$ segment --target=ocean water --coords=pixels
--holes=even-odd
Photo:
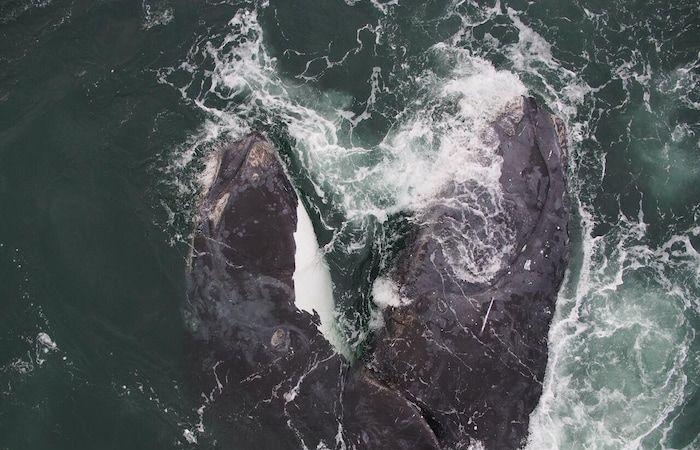
[[[541,1],[471,0],[184,1],[168,0],[119,1],[3,0],[0,7],[0,449],[113,449],[209,448],[213,440],[202,417],[207,401],[193,403],[184,393],[183,334],[184,267],[195,206],[210,154],[227,140],[257,129],[276,144],[308,211],[333,281],[337,326],[351,352],[360,356],[374,328],[382,326],[378,307],[397,302],[383,276],[409,228],[429,219],[422,213],[437,202],[453,202],[482,218],[481,226],[468,229],[456,225],[444,235],[460,277],[477,282],[496,274],[509,250],[493,244],[512,231],[502,212],[498,180],[501,164],[487,123],[524,93],[536,97],[566,122],[570,146],[568,183],[573,206],[571,225],[572,255],[550,333],[549,361],[542,399],[531,417],[528,449],[700,449],[700,221],[700,5],[692,1]],[[442,191],[452,183],[467,183],[474,187],[464,198],[443,198]]]

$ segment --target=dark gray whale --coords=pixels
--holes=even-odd
[[[443,448],[464,448],[476,439],[489,449],[519,448],[527,437],[529,417],[540,397],[547,358],[547,334],[568,259],[568,225],[569,207],[565,184],[566,168],[566,148],[562,123],[543,110],[531,99],[523,99],[522,107],[503,115],[493,126],[500,141],[499,150],[503,160],[500,182],[504,195],[505,208],[516,232],[510,237],[514,250],[504,268],[488,283],[471,283],[460,279],[446,260],[445,252],[450,250],[438,238],[456,215],[467,226],[479,226],[478,218],[439,204],[429,211],[429,226],[419,229],[398,259],[397,266],[390,275],[399,287],[400,295],[413,301],[410,305],[387,309],[384,314],[386,326],[381,330],[369,365],[379,378],[422,408]],[[470,186],[452,186],[445,195],[456,196]]]
[[[188,296],[184,311],[188,332],[187,351],[194,392],[204,392],[202,413],[220,447],[237,449],[360,448],[386,449],[407,448],[438,448],[434,436],[417,407],[361,370],[351,370],[344,358],[335,352],[317,329],[317,318],[295,307],[293,282],[295,246],[293,235],[297,225],[297,197],[272,147],[261,135],[252,134],[224,149],[220,156],[216,177],[200,208],[188,275]]]
[[[335,351],[317,329],[318,319],[294,306],[294,264],[297,197],[271,145],[261,135],[252,134],[221,151],[216,178],[201,204],[188,273],[188,296],[184,311],[188,329],[187,352],[194,392],[202,394],[206,431],[220,448],[251,449],[345,448],[370,449],[459,449],[481,442],[486,448],[519,448],[526,438],[529,416],[539,400],[547,356],[547,335],[556,296],[567,262],[568,240],[567,232],[568,208],[565,185],[565,149],[561,124],[527,98],[516,116],[507,113],[493,125],[499,139],[503,163],[501,180],[506,208],[517,232],[512,236],[515,246],[507,266],[490,281],[475,285],[458,279],[442,253],[446,248],[434,238],[455,211],[438,207],[428,211],[431,225],[417,229],[389,275],[410,304],[384,310],[385,327],[377,333],[373,350],[365,360],[351,365]],[[469,186],[452,186],[444,195],[457,195]],[[469,215],[458,215],[469,226]]]

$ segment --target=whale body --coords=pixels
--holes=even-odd
[[[192,389],[204,398],[202,413],[210,434],[222,448],[261,449],[335,448],[342,444],[349,448],[393,449],[397,448],[439,448],[433,434],[415,405],[362,370],[354,370],[342,355],[336,352],[319,330],[319,318],[295,305],[295,260],[299,260],[294,235],[297,230],[299,200],[272,146],[260,134],[252,134],[224,148],[220,155],[215,178],[201,204],[188,267],[188,293],[184,311],[188,334],[186,341]]]
[[[394,268],[382,278],[405,300],[383,309],[385,326],[377,332],[370,353],[352,364],[330,344],[319,329],[321,317],[295,298],[305,291],[294,284],[305,277],[295,273],[300,260],[296,243],[312,252],[314,246],[294,238],[310,225],[299,211],[300,202],[272,145],[261,134],[252,134],[225,147],[219,155],[216,175],[200,206],[188,270],[188,293],[184,311],[187,328],[187,353],[193,391],[204,399],[203,416],[208,434],[221,448],[252,449],[344,448],[369,449],[465,449],[478,443],[492,449],[519,448],[526,439],[529,415],[539,400],[547,357],[547,333],[567,262],[569,205],[566,193],[566,147],[561,123],[530,99],[523,98],[519,108],[504,115],[493,124],[503,161],[501,181],[505,208],[515,230],[510,243],[514,249],[505,267],[490,280],[477,283],[460,279],[445,254],[449,249],[440,237],[442,228],[459,216],[462,226],[470,226],[470,215],[439,204],[423,213],[431,217],[411,235]],[[457,195],[469,186],[452,186],[441,195]]]
[[[480,226],[479,218],[464,210],[455,212],[453,206],[440,203],[428,211],[422,227],[415,232],[388,277],[404,303],[384,310],[385,327],[380,331],[369,365],[378,377],[421,407],[430,420],[441,446],[445,448],[463,448],[470,443],[480,442],[484,447],[493,449],[518,448],[526,442],[529,417],[540,397],[547,358],[547,337],[557,295],[568,261],[568,232],[569,204],[566,189],[566,144],[562,123],[537,105],[533,99],[524,98],[492,125],[499,139],[498,152],[503,159],[500,180],[505,210],[515,232],[500,244],[514,249],[504,267],[488,282],[471,282],[460,278],[446,257],[452,244],[441,239],[445,228],[454,226],[454,217],[460,217],[459,227]],[[455,185],[441,196],[456,197],[469,185]]]

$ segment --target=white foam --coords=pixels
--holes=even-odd
[[[164,26],[170,23],[174,18],[174,12],[172,6],[166,1],[142,0],[142,8],[144,16],[143,21],[143,29],[150,29],[157,26]]]
[[[40,332],[37,336],[36,341],[44,348],[44,352],[52,351],[58,349],[57,345],[48,334],[44,332]]]
[[[688,331],[685,312],[699,305],[693,303],[697,282],[684,283],[677,280],[692,280],[700,267],[700,259],[692,246],[685,246],[695,229],[673,236],[660,247],[650,246],[647,235],[641,204],[637,220],[620,215],[613,233],[603,236],[591,236],[595,221],[593,215],[582,208],[583,228],[582,268],[571,282],[566,279],[558,300],[557,311],[549,335],[549,361],[540,403],[531,416],[528,450],[569,448],[574,445],[596,448],[640,448],[644,443],[664,442],[679,408],[683,403],[689,377],[685,373],[694,334]],[[625,348],[627,356],[621,357],[618,348]],[[652,275],[640,283],[639,276]],[[574,286],[570,292],[566,285]]]
[[[191,444],[197,444],[197,438],[195,434],[192,431],[188,429],[184,429],[182,434],[186,441]]]
[[[338,352],[346,355],[350,354],[346,343],[337,327],[336,313],[331,276],[324,255],[319,247],[312,222],[301,200],[299,200],[297,207],[297,226],[294,236],[296,246],[295,259],[295,271],[293,276],[295,295],[295,305],[299,308],[312,314],[317,313],[320,319],[319,330]]]
[[[398,307],[406,305],[410,303],[410,300],[402,296],[398,286],[394,281],[387,277],[382,276],[376,279],[373,285],[372,291],[374,302],[381,309],[391,306],[392,307]]]
[[[531,87],[545,95],[551,108],[565,120],[576,115],[578,106],[583,102],[585,96],[594,91],[578,74],[562,65],[552,54],[552,45],[539,33],[524,23],[520,18],[521,13],[509,7],[505,10],[513,25],[518,30],[518,42],[507,46],[507,55],[515,70],[520,73],[525,73],[530,80]],[[574,123],[569,128],[569,133],[577,133],[577,128],[583,125]]]

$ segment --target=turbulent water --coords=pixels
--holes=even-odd
[[[552,1],[364,0],[217,2],[158,0],[138,2],[0,1],[0,188],[0,449],[209,447],[215,440],[202,417],[207,397],[193,404],[184,393],[181,304],[184,298],[184,266],[194,211],[209,155],[227,139],[260,129],[275,142],[308,210],[330,268],[337,308],[337,328],[353,352],[360,356],[373,329],[382,325],[376,308],[401,301],[383,276],[410,228],[430,219],[424,212],[437,202],[452,202],[482,221],[467,229],[456,223],[442,235],[457,275],[468,281],[486,281],[501,268],[511,249],[493,245],[513,232],[501,205],[499,143],[487,124],[524,93],[539,98],[567,123],[569,135],[569,186],[574,212],[571,223],[572,255],[549,338],[549,360],[542,398],[531,417],[528,449],[700,448],[700,249],[700,6],[694,1]],[[469,195],[449,199],[445,190],[455,183],[470,185]]]

